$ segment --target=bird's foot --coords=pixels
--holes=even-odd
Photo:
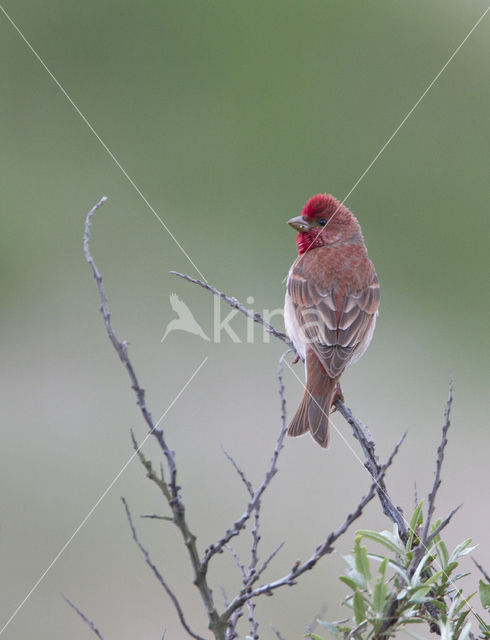
[[[293,364],[293,365],[299,362],[300,358],[299,354],[298,353],[294,359],[291,364]]]
[[[339,400],[344,403],[344,397],[340,384],[338,382],[335,390],[331,407],[332,407],[331,412],[333,414],[336,410],[337,412],[337,407],[335,405],[336,401]]]

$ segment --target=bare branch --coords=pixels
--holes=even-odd
[[[170,485],[174,493],[174,497],[178,499],[178,492],[176,484],[176,475],[177,471],[174,454],[167,445],[162,431],[156,427],[146,403],[145,390],[140,384],[132,364],[129,358],[127,342],[119,341],[112,327],[111,314],[108,305],[108,301],[103,284],[103,280],[90,251],[90,237],[93,214],[108,200],[104,196],[89,212],[86,218],[83,245],[85,258],[91,268],[96,284],[99,296],[101,313],[103,317],[107,333],[115,350],[126,369],[131,381],[131,386],[136,396],[138,406],[151,432],[157,439],[167,459],[171,476]]]
[[[358,440],[363,451],[365,458],[364,466],[365,466],[373,478],[377,477],[381,469],[378,458],[375,452],[375,442],[368,428],[358,419],[353,415],[351,410],[339,399],[337,399],[335,406],[352,428],[354,437]],[[377,485],[377,493],[382,506],[383,511],[398,527],[401,538],[405,540],[408,533],[407,526],[402,514],[394,504],[388,493],[384,479]],[[406,436],[406,431],[403,435],[399,444],[401,444]]]
[[[234,537],[238,535],[245,528],[246,524],[272,479],[277,472],[277,463],[278,457],[284,445],[284,439],[287,431],[283,377],[283,367],[284,359],[289,352],[289,349],[280,357],[278,372],[279,388],[279,392],[281,404],[281,428],[273,453],[269,466],[263,481],[254,494],[242,516],[235,522],[216,543],[209,546],[205,553],[201,571],[206,573],[210,560],[213,556],[221,552],[225,545]]]
[[[96,282],[100,303],[100,310],[103,317],[107,333],[115,350],[126,369],[131,381],[131,387],[136,395],[137,403],[151,433],[157,441],[167,461],[169,472],[169,482],[165,481],[162,468],[161,479],[154,473],[150,463],[146,461],[138,446],[136,450],[151,479],[158,484],[169,503],[173,513],[173,520],[180,531],[187,549],[195,575],[194,583],[199,591],[207,613],[210,625],[217,638],[225,638],[225,628],[215,607],[211,589],[206,578],[207,565],[203,568],[197,548],[196,537],[190,530],[185,515],[185,508],[180,495],[180,488],[177,483],[177,467],[174,453],[167,444],[163,431],[154,422],[146,403],[144,388],[141,386],[129,357],[127,343],[119,341],[114,332],[111,321],[111,317],[101,275],[90,252],[90,235],[93,215],[97,210],[108,198],[103,197],[87,214],[85,225],[83,246],[85,258],[91,269]],[[133,444],[136,442],[133,435]]]
[[[246,307],[235,298],[231,297],[220,291],[213,286],[206,283],[198,279],[193,278],[185,274],[174,271],[170,271],[169,273],[182,278],[194,284],[196,284],[218,296],[231,307],[236,309],[248,317],[253,318],[253,320],[264,327],[268,333],[281,340],[291,349],[294,350],[294,346],[286,334],[277,330],[258,313],[252,311]]]
[[[276,635],[277,639],[280,640],[285,640],[283,636],[281,634],[277,628],[272,625],[270,625],[272,630],[273,630]]]
[[[249,494],[252,498],[254,495],[254,491],[251,483],[246,477],[243,471],[228,451],[222,446],[222,450],[227,459],[228,459],[235,469],[240,478],[246,487]]]
[[[162,516],[155,514],[145,514],[140,516],[143,519],[153,519],[166,521],[173,522],[173,518],[168,516]]]
[[[95,625],[76,605],[69,600],[66,596],[62,595],[64,599],[68,604],[78,615],[87,625],[100,640],[104,640],[104,639],[99,630],[95,626]]]
[[[360,517],[365,507],[373,498],[376,492],[376,488],[378,484],[383,478],[399,449],[401,442],[398,442],[385,465],[382,466],[379,476],[374,479],[367,494],[362,498],[353,512],[347,515],[344,521],[337,530],[330,533],[322,544],[318,546],[313,555],[305,563],[296,562],[287,575],[279,579],[263,585],[252,590],[244,588],[241,592],[230,604],[223,615],[224,620],[232,615],[235,610],[242,607],[249,600],[265,594],[272,595],[273,591],[284,586],[291,586],[296,584],[297,578],[314,567],[322,557],[333,552],[335,543],[346,531],[353,522]]]
[[[435,509],[435,501],[437,493],[441,483],[440,475],[444,457],[445,448],[447,444],[447,433],[450,426],[450,415],[453,399],[453,378],[451,374],[449,385],[449,394],[444,413],[444,423],[442,428],[441,441],[437,451],[437,458],[436,467],[433,485],[428,497],[428,501],[427,514],[422,534],[421,539],[425,546],[428,546],[427,539],[430,526]]]
[[[452,518],[459,510],[464,504],[460,504],[451,511],[448,515],[434,530],[428,537],[425,544],[423,548],[426,550],[435,537],[448,525]]]
[[[274,549],[262,564],[255,572],[250,583],[251,584],[255,583],[266,569],[277,554],[284,546],[285,542],[283,541]]]
[[[486,581],[490,584],[490,576],[478,562],[473,558],[472,559],[475,565],[480,571],[484,577]]]
[[[148,552],[138,538],[136,531],[128,505],[125,499],[121,498],[125,509],[128,522],[132,533],[133,539],[145,558],[145,561],[152,571],[172,601],[176,610],[181,623],[188,634],[196,640],[206,640],[203,637],[193,632],[190,628],[185,619],[182,608],[176,596],[170,588],[158,569],[151,560]]]

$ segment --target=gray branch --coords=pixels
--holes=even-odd
[[[176,596],[170,588],[168,584],[163,577],[156,566],[152,561],[147,550],[142,544],[138,537],[126,499],[122,498],[127,518],[132,534],[134,541],[144,556],[146,564],[148,565],[164,589],[174,605],[181,623],[184,628],[189,635],[196,640],[204,640],[206,639],[191,630],[187,622],[186,622],[182,608]]]
[[[104,639],[99,630],[95,626],[95,625],[80,609],[65,596],[63,595],[64,599],[67,603],[78,615],[87,625],[92,631],[100,640],[104,640]]]
[[[444,413],[444,422],[441,435],[441,441],[437,451],[437,458],[436,467],[433,485],[428,497],[427,514],[422,534],[421,539],[425,546],[428,545],[427,541],[429,534],[428,534],[434,513],[435,509],[435,501],[437,493],[441,483],[441,470],[444,458],[444,454],[447,443],[447,433],[450,426],[450,416],[453,399],[453,378],[451,374],[449,385],[449,394]]]
[[[126,369],[131,381],[131,387],[136,395],[137,403],[150,432],[154,436],[166,458],[169,470],[169,480],[168,485],[163,476],[163,471],[161,477],[154,473],[150,462],[146,461],[132,434],[133,443],[140,459],[144,465],[150,478],[160,487],[172,510],[173,520],[180,531],[189,554],[190,560],[195,573],[194,583],[199,591],[209,619],[209,626],[217,638],[224,638],[225,628],[215,606],[211,589],[207,580],[206,571],[203,567],[197,548],[196,537],[190,530],[185,515],[185,508],[180,493],[180,488],[177,483],[177,469],[175,455],[166,442],[163,430],[157,427],[146,404],[145,391],[139,381],[129,357],[127,343],[119,341],[113,330],[107,296],[104,289],[102,277],[90,252],[90,236],[93,214],[108,200],[105,196],[90,210],[86,217],[83,246],[86,260],[91,268],[96,284],[100,302],[100,310],[103,317],[107,333],[115,350]]]
[[[383,478],[399,449],[401,442],[400,440],[395,447],[385,465],[382,466],[379,476],[372,481],[369,491],[360,501],[355,509],[351,513],[347,515],[344,521],[337,530],[330,533],[322,544],[318,547],[310,558],[306,562],[302,563],[298,561],[293,566],[288,574],[279,579],[260,586],[254,589],[242,589],[241,593],[230,603],[223,615],[226,618],[230,617],[236,609],[240,609],[248,601],[261,595],[271,595],[275,590],[284,586],[292,586],[296,584],[298,578],[303,574],[312,569],[324,556],[333,552],[335,542],[345,533],[352,523],[361,516],[365,507],[373,498],[376,492],[377,485]]]
[[[490,584],[490,576],[485,570],[482,566],[482,565],[477,562],[473,557],[472,559],[473,561],[476,567],[477,567],[484,577],[486,581],[486,582]]]

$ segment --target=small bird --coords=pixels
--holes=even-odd
[[[296,239],[298,255],[288,275],[284,314],[286,330],[299,355],[305,363],[306,377],[305,390],[299,407],[288,428],[289,436],[299,436],[309,431],[315,440],[324,448],[329,444],[329,413],[337,398],[344,399],[339,384],[340,376],[348,365],[358,360],[366,350],[372,338],[379,306],[379,284],[375,269],[369,258],[359,223],[352,213],[330,194],[317,194],[307,201],[300,216],[291,219],[287,223],[299,232]]]
[[[170,332],[176,330],[180,330],[197,335],[207,341],[211,340],[204,332],[197,322],[188,306],[175,293],[171,293],[169,297],[171,306],[173,310],[179,317],[170,321],[161,340],[162,343]]]

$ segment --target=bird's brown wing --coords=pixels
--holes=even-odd
[[[308,345],[312,348],[320,360],[327,374],[334,379],[340,376],[346,366],[362,352],[365,342],[369,337],[379,304],[379,285],[374,267],[364,252],[346,266],[336,263],[336,255],[329,249],[331,255],[325,254],[325,259],[318,261],[318,253],[314,270],[305,255],[293,268],[288,283],[288,290],[295,312],[296,319]],[[312,255],[322,250],[311,251]]]

